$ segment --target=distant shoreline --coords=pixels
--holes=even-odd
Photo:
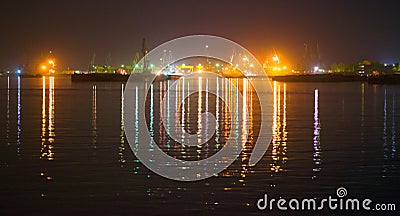
[[[368,77],[366,76],[353,75],[333,74],[304,74],[300,75],[295,75],[275,76],[271,76],[272,80],[282,82],[359,82],[368,81]]]
[[[273,81],[286,82],[342,82],[367,82],[371,84],[400,84],[400,75],[388,75],[366,76],[352,75],[336,74],[307,74],[303,75],[293,75],[279,76],[275,76],[271,77]]]
[[[321,83],[334,82],[367,82],[370,84],[400,84],[400,74],[387,75],[367,76],[361,76],[353,74],[302,74],[300,75],[267,76],[273,81],[284,82],[304,82],[308,83],[315,82]],[[113,74],[104,74],[97,73],[93,74],[65,74],[53,75],[59,77],[70,77],[72,82],[127,82],[132,75],[136,80],[149,80],[154,78],[154,74],[133,74],[129,75]],[[158,75],[155,80],[158,81],[179,79],[180,76],[167,75]],[[21,78],[40,78],[45,75],[20,75]],[[15,76],[19,76],[16,74],[2,74],[0,77]],[[243,77],[226,77],[229,78],[245,78]]]

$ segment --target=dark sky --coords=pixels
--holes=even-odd
[[[66,67],[86,69],[95,51],[97,64],[104,64],[107,54],[111,54],[112,65],[127,64],[132,61],[135,52],[140,50],[142,37],[146,38],[148,48],[152,48],[162,43],[180,36],[195,34],[210,34],[228,38],[246,47],[261,61],[275,48],[282,57],[293,63],[299,62],[304,52],[304,43],[319,44],[322,60],[327,64],[335,62],[354,62],[365,58],[389,63],[400,60],[400,1],[316,0],[263,0],[231,1],[211,0],[161,0],[157,1],[149,0],[138,1],[134,0],[87,0],[83,1],[69,0],[2,0],[0,7],[0,69],[13,69],[24,62],[39,59],[41,55],[46,56],[49,50],[53,51],[59,67]]]

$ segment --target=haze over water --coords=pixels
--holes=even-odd
[[[246,81],[237,78],[234,82],[243,94],[250,109],[246,121],[233,124],[247,124],[249,129],[243,152],[235,163],[214,177],[196,182],[177,182],[160,177],[143,166],[134,156],[125,137],[123,117],[123,83],[72,83],[68,77],[21,78],[13,77],[0,77],[0,173],[0,213],[46,214],[65,215],[73,213],[122,215],[126,213],[133,214],[217,214],[260,213],[254,203],[266,193],[272,197],[302,198],[313,197],[322,198],[336,194],[336,189],[342,186],[346,188],[350,197],[367,197],[379,202],[399,203],[400,181],[398,144],[400,119],[399,86],[381,85],[371,85],[359,82],[341,83],[272,83],[274,96],[273,123],[273,137],[267,153],[255,167],[248,167],[248,159],[256,139],[265,138],[258,134],[260,117],[255,94]],[[183,149],[171,141],[160,124],[160,98],[166,90],[168,80],[153,84],[149,100],[148,124],[153,136],[161,148],[169,154],[182,159],[193,160],[208,157],[222,148],[224,139],[228,136],[230,118],[225,115],[226,111],[214,96],[206,94],[192,95],[179,113],[169,113],[179,116],[189,132],[194,133],[199,130],[199,114],[210,106],[218,121],[218,131],[205,148]],[[201,82],[202,87],[208,81],[204,78]],[[228,99],[236,95],[226,95]],[[139,89],[144,87],[137,83]]]

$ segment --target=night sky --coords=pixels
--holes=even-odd
[[[0,8],[0,70],[12,69],[28,61],[36,61],[52,50],[57,60],[58,68],[69,68],[87,69],[94,52],[96,53],[96,64],[104,64],[107,55],[111,54],[111,65],[129,64],[132,60],[136,52],[140,51],[142,38],[146,38],[148,48],[153,48],[162,43],[180,36],[196,34],[208,34],[226,37],[248,48],[262,62],[275,48],[282,58],[293,64],[300,62],[304,52],[304,43],[319,44],[322,60],[326,64],[337,62],[351,63],[366,59],[388,63],[400,61],[400,2],[395,0],[391,1],[357,1],[337,0],[333,1],[283,0],[237,1],[239,0],[221,1],[202,0],[163,1],[145,0],[141,1],[127,0],[96,0],[77,1],[73,0],[2,0]]]

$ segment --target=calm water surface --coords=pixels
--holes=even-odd
[[[274,96],[273,123],[273,137],[267,153],[255,167],[249,167],[247,163],[255,140],[268,138],[258,134],[260,119],[258,102],[254,92],[243,80],[234,80],[238,87],[245,96],[248,106],[249,118],[242,122],[249,127],[248,136],[244,143],[244,150],[236,162],[215,177],[196,182],[178,182],[159,177],[141,164],[134,156],[125,137],[123,115],[123,83],[72,83],[68,77],[22,78],[0,76],[0,214],[49,215],[92,214],[121,215],[227,214],[260,214],[255,204],[267,192],[269,197],[302,198],[335,196],[337,187],[344,186],[351,197],[368,198],[381,203],[396,203],[400,209],[399,165],[400,86],[371,85],[356,82],[342,83],[272,83]],[[152,87],[148,102],[148,126],[159,146],[170,155],[184,160],[196,160],[208,157],[220,150],[229,134],[230,119],[224,106],[215,96],[202,93],[190,96],[177,114],[188,132],[195,133],[199,130],[199,115],[205,110],[213,112],[217,119],[217,132],[206,146],[189,149],[184,149],[168,137],[160,122],[160,96],[165,93],[167,82],[160,82]],[[233,99],[234,94],[224,96]]]

